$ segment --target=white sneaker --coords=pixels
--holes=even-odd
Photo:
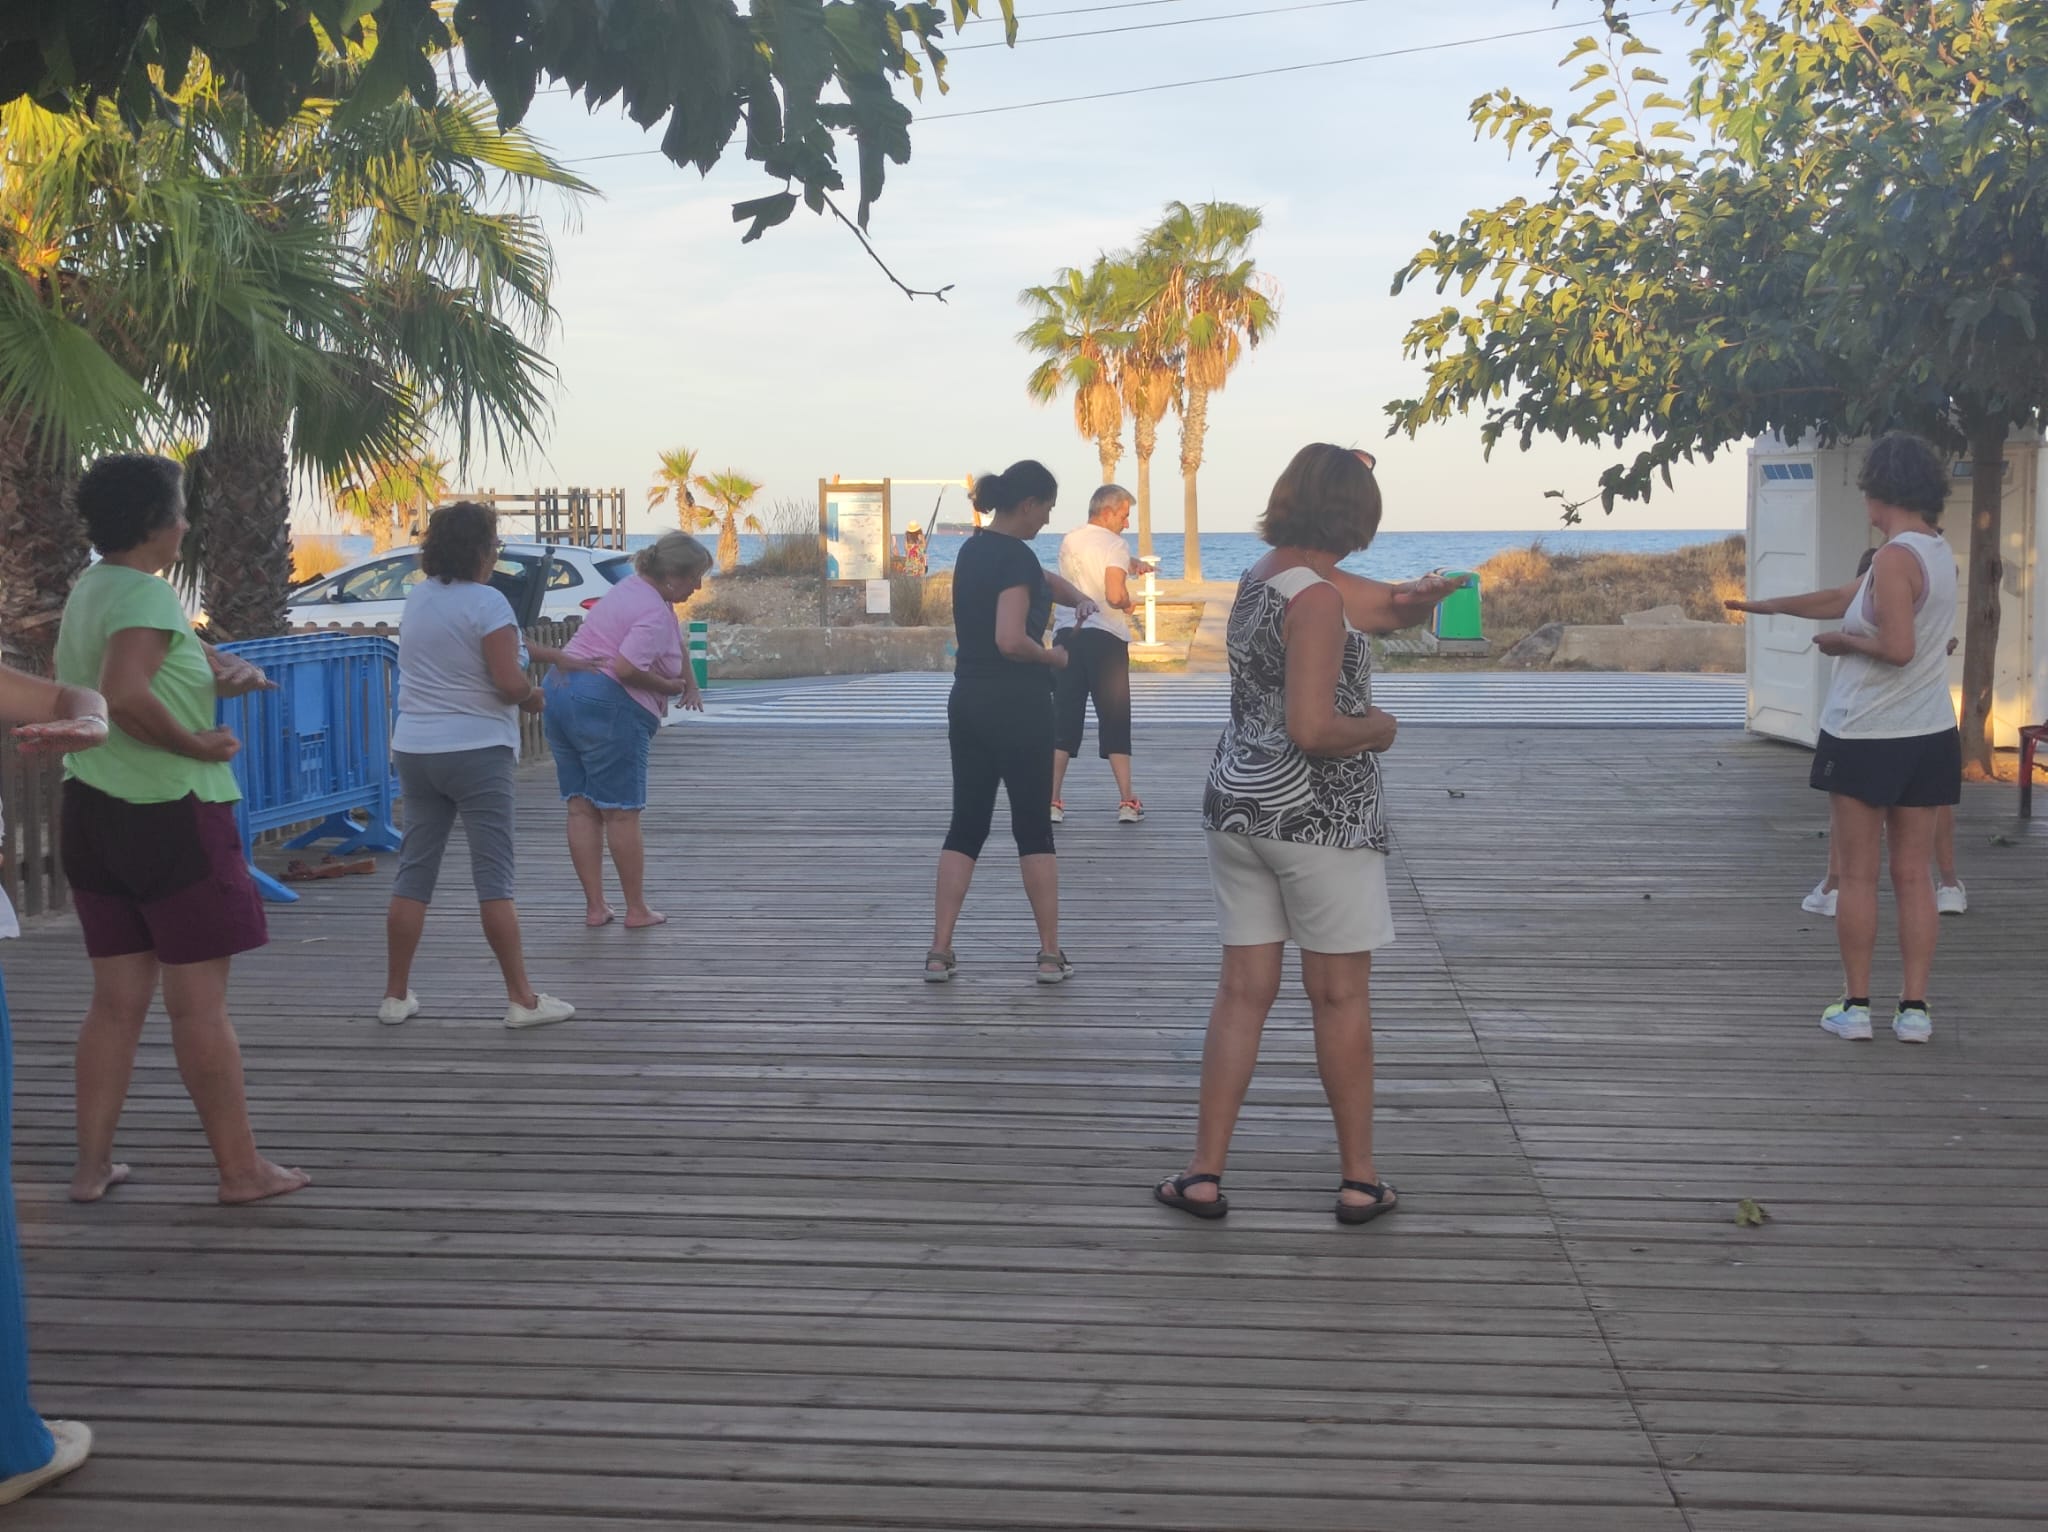
[[[1134,824],[1142,821],[1146,815],[1142,802],[1134,798],[1120,802],[1117,817],[1119,823]]]
[[[1050,810],[1050,819],[1053,824],[1063,824],[1065,820],[1063,802],[1056,800],[1052,804]]]
[[[1870,1040],[1872,1036],[1871,1017],[1867,1006],[1850,1006],[1839,1000],[1825,1009],[1820,1023],[1823,1029],[1844,1040]]]
[[[1936,892],[1936,902],[1938,913],[1942,915],[1961,915],[1967,912],[1968,904],[1965,887],[1960,882],[1953,884],[1938,884]]]
[[[94,1441],[90,1427],[81,1422],[49,1419],[46,1423],[55,1444],[55,1454],[43,1467],[0,1480],[0,1505],[14,1503],[39,1488],[74,1471],[86,1461]]]
[[[421,1004],[409,989],[403,999],[386,997],[380,1003],[377,1014],[378,1021],[385,1025],[400,1025],[420,1013]]]
[[[1837,911],[1838,890],[1829,890],[1824,879],[1802,901],[1802,910],[1807,913],[1828,918],[1835,918]]]
[[[1932,1027],[1931,1015],[1926,1010],[1900,1008],[1895,1013],[1892,1025],[1895,1038],[1902,1043],[1924,1044],[1931,1041]]]
[[[536,1006],[530,1008],[514,1003],[508,1005],[504,1023],[507,1028],[522,1029],[551,1025],[571,1019],[576,1013],[573,1005],[546,994],[538,994]]]

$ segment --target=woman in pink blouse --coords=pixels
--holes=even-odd
[[[650,745],[672,699],[701,712],[703,702],[686,661],[681,629],[674,608],[698,591],[713,555],[695,539],[677,531],[665,535],[635,556],[635,571],[598,602],[564,650],[566,660],[589,668],[557,669],[546,680],[545,730],[568,811],[567,835],[572,861],[587,901],[586,925],[599,928],[617,918],[605,897],[603,860],[607,846],[626,901],[625,925],[632,930],[655,926],[667,919],[647,905],[644,889],[645,858],[640,819],[646,800]]]

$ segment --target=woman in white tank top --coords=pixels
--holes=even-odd
[[[1887,843],[1899,916],[1902,975],[1893,1033],[1901,1042],[1928,1043],[1932,1029],[1926,998],[1938,927],[1932,868],[1938,810],[1960,801],[1961,745],[1947,680],[1947,655],[1958,609],[1955,559],[1936,526],[1949,488],[1944,464],[1931,445],[1916,436],[1895,432],[1874,443],[1859,477],[1871,525],[1886,536],[1866,576],[1836,589],[1728,605],[1751,613],[1843,621],[1840,630],[1816,634],[1816,647],[1836,659],[1809,784],[1830,794],[1831,833],[1840,874],[1836,929],[1844,971],[1844,998],[1825,1009],[1820,1024],[1833,1035],[1854,1041],[1871,1038],[1871,970],[1877,934],[1879,869]]]

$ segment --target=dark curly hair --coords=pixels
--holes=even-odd
[[[473,501],[459,501],[432,511],[418,558],[423,575],[447,583],[476,580],[486,555],[496,551],[498,536],[495,510]]]
[[[1943,510],[1949,489],[1949,478],[1940,455],[1930,443],[1916,435],[1902,431],[1885,434],[1872,445],[1858,476],[1858,488],[1871,499],[1914,512],[1930,523],[1936,522]]]
[[[1011,510],[1029,499],[1057,500],[1057,480],[1042,463],[1032,460],[1020,460],[999,474],[984,474],[975,481],[971,496],[974,507],[985,514],[994,514]]]
[[[1265,542],[1276,547],[1301,547],[1345,555],[1367,547],[1377,532],[1382,513],[1381,495],[1372,469],[1354,450],[1316,442],[1300,450],[1276,481],[1257,530]]]
[[[175,522],[184,502],[183,470],[176,460],[156,455],[134,453],[103,456],[94,462],[76,484],[73,500],[95,550],[104,558],[131,551]]]

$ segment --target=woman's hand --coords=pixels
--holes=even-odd
[[[545,693],[537,684],[525,698],[516,705],[520,711],[530,715],[538,715],[543,713],[545,708]]]
[[[1070,651],[1063,645],[1055,644],[1047,649],[1047,664],[1058,671],[1068,668],[1070,661]]]
[[[1089,618],[1099,613],[1101,609],[1100,604],[1090,598],[1082,597],[1073,607],[1076,617],[1076,626],[1084,624]]]
[[[109,725],[104,717],[91,716],[70,718],[48,723],[24,725],[13,731],[20,749],[26,754],[66,754],[80,752],[103,744],[108,737]]]
[[[1825,655],[1836,656],[1856,652],[1856,646],[1850,634],[1839,631],[1826,631],[1815,635],[1813,641],[1816,648]]]
[[[704,712],[704,699],[693,675],[687,674],[680,679],[680,685],[677,695],[678,705],[687,711]]]
[[[217,728],[199,732],[193,736],[193,748],[191,758],[209,763],[222,764],[229,763],[239,752],[242,743],[229,729]]]
[[[230,699],[261,691],[278,689],[262,669],[243,657],[208,645],[204,650],[214,675],[216,696]]]
[[[1420,605],[1432,607],[1439,604],[1452,593],[1472,583],[1472,576],[1467,575],[1455,577],[1432,573],[1394,586],[1394,600],[1404,606]]]
[[[1379,708],[1371,707],[1361,719],[1370,727],[1358,753],[1381,753],[1393,747],[1398,731],[1398,721],[1394,716]]]

